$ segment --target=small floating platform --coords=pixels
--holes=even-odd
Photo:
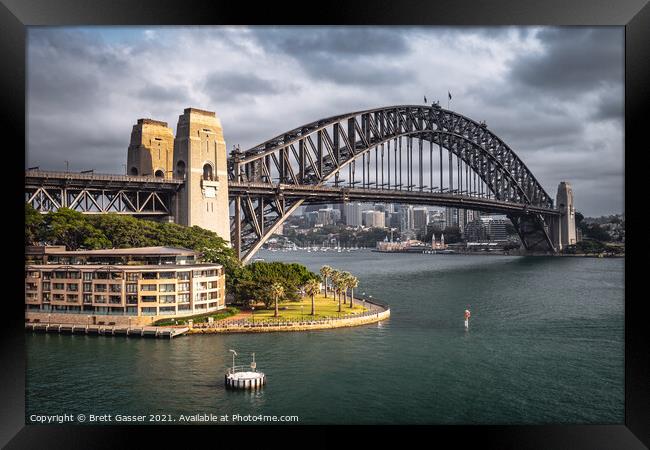
[[[227,373],[225,376],[225,381],[226,387],[233,389],[257,389],[262,387],[266,382],[266,378],[264,373],[255,371],[240,371],[242,372]]]
[[[235,365],[235,358],[238,354],[233,350],[229,350],[233,355],[233,366],[228,369],[225,375],[225,384],[227,388],[234,389],[258,389],[267,383],[265,373],[256,371],[255,353],[252,354],[252,361],[249,366],[240,365],[240,366]]]

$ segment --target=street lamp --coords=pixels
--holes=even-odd
[[[254,306],[251,307],[252,313],[252,322],[254,326],[254,310],[255,310]]]

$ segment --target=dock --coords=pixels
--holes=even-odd
[[[139,337],[156,338],[163,338],[170,339],[184,334],[189,331],[189,327],[174,327],[138,326],[133,327],[114,325],[95,325],[61,324],[31,323],[25,323],[25,330],[40,333],[79,334],[113,336]]]

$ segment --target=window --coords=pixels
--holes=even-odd
[[[127,273],[127,281],[137,281],[139,278],[139,273]]]
[[[48,282],[43,282],[42,285],[42,290],[45,291],[49,291],[50,289],[50,283]]]
[[[135,167],[131,167],[129,174],[133,176],[137,176],[138,174],[138,169]]]
[[[64,290],[64,283],[53,283],[53,289],[56,290]]]
[[[52,276],[51,272],[43,272],[42,274],[43,280],[50,280]]]
[[[144,284],[142,285],[141,286],[141,291],[149,291],[147,292],[156,291],[157,289],[157,285],[155,284]]]
[[[126,298],[126,303],[132,305],[138,304],[137,303],[137,295],[127,295]]]
[[[131,283],[126,285],[126,292],[132,293],[136,293],[137,291],[137,284],[133,284]]]
[[[209,181],[213,181],[214,178],[213,173],[213,168],[211,164],[207,163],[203,166],[203,180]]]
[[[94,298],[94,302],[97,303],[106,303],[107,299],[107,296],[105,295],[95,295]]]
[[[159,296],[159,302],[162,303],[175,303],[175,295],[163,295]]]
[[[176,278],[176,276],[175,272],[160,272],[159,274],[159,278],[162,279],[171,279]]]
[[[160,284],[159,287],[159,291],[162,292],[174,292],[175,290],[175,284]]]
[[[115,293],[120,293],[122,289],[121,285],[117,284],[111,284],[110,287],[110,292]]]
[[[155,171],[155,177],[160,178],[164,178],[164,171],[159,169]]]
[[[186,272],[178,272],[177,275],[177,279],[180,280],[189,280],[190,278],[190,272],[188,271],[184,271]]]
[[[157,273],[155,272],[146,272],[142,273],[142,278],[150,280],[151,279],[157,279]]]
[[[83,283],[83,291],[86,292],[91,292],[92,290],[92,283]]]
[[[175,307],[171,306],[167,306],[169,307],[160,307],[160,314],[174,314],[175,312]]]
[[[185,293],[181,294],[177,294],[177,302],[180,303],[186,303],[190,301],[190,297],[189,293]]]
[[[68,283],[67,286],[67,290],[73,292],[77,292],[78,290],[78,285],[75,283]]]
[[[177,162],[176,169],[176,173],[177,177],[183,179],[185,178],[186,170],[186,165],[184,161],[180,160]]]
[[[83,294],[83,303],[87,304],[92,303],[92,295],[90,294]]]
[[[83,275],[83,279],[84,281],[88,281],[92,280],[93,276],[92,272],[84,272]]]
[[[42,301],[45,302],[49,302],[50,300],[50,294],[48,293],[43,293],[42,296]]]
[[[188,282],[184,282],[182,283],[178,283],[178,291],[189,291],[190,289],[190,283]]]
[[[107,285],[105,284],[96,284],[94,287],[94,291],[97,292],[106,292],[107,290]]]
[[[109,303],[112,304],[121,304],[121,296],[117,295],[111,295],[109,298]]]
[[[153,307],[145,307],[141,308],[141,314],[144,315],[156,315],[157,313],[157,308]]]
[[[155,302],[157,301],[156,296],[142,296],[141,299],[142,302]]]

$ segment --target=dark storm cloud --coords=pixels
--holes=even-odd
[[[622,89],[618,88],[609,88],[600,95],[596,105],[597,109],[592,117],[596,120],[622,120],[624,117],[624,98]]]
[[[578,95],[595,88],[603,87],[616,83],[621,83],[623,76],[623,57],[622,53],[623,35],[620,29],[610,28],[584,28],[562,29],[553,28],[540,30],[537,35],[543,47],[541,54],[531,53],[514,60],[510,72],[510,80],[527,88],[565,96]]]
[[[231,101],[239,97],[246,96],[255,96],[276,94],[282,90],[277,82],[262,78],[252,73],[232,72],[213,72],[206,77],[203,85],[204,89],[209,95],[213,101],[218,103],[226,101]]]
[[[409,53],[408,39],[404,29],[383,29],[363,27],[344,28],[338,27],[315,28],[309,27],[293,27],[295,28],[276,29],[266,28],[256,29],[253,33],[260,45],[270,51],[291,56],[312,78],[340,84],[361,85],[394,85],[407,82],[412,79],[412,72],[405,68],[394,65],[392,58]]]
[[[183,86],[166,86],[154,84],[146,84],[145,86],[138,90],[137,95],[143,99],[154,102],[167,102],[184,103],[188,97],[188,89]]]

